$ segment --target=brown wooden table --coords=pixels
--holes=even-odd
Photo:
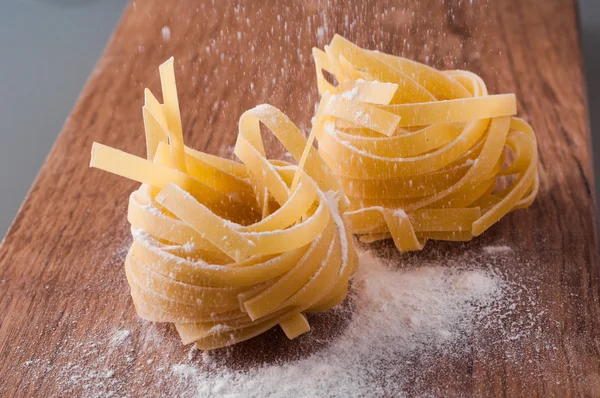
[[[363,46],[410,57],[440,68],[466,68],[480,74],[494,93],[516,92],[520,115],[532,122],[539,140],[541,190],[532,208],[511,214],[482,237],[468,244],[429,244],[424,252],[398,257],[400,261],[424,261],[444,249],[446,258],[477,252],[482,245],[506,244],[514,251],[501,265],[502,272],[523,284],[526,293],[541,309],[537,335],[487,347],[485,331],[475,333],[471,355],[424,374],[406,387],[408,394],[450,396],[600,396],[600,332],[599,279],[590,147],[575,0],[352,1],[264,1],[233,7],[226,2],[140,0],[131,2],[0,248],[0,396],[171,395],[173,385],[161,375],[160,367],[199,355],[182,346],[171,328],[145,323],[134,315],[122,264],[130,239],[126,215],[127,197],[137,184],[87,167],[93,140],[141,155],[144,150],[141,110],[144,86],[160,94],[157,65],[175,55],[185,139],[194,148],[230,157],[241,112],[265,101],[283,109],[302,128],[307,130],[317,97],[311,47],[325,45],[336,31]],[[262,337],[228,351],[224,355],[242,362],[247,355],[261,353],[266,362],[265,341],[278,356],[293,347],[277,329]],[[527,316],[524,312],[508,322]]]

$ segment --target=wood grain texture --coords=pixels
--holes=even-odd
[[[398,256],[386,243],[375,246],[401,263],[436,261],[443,251],[445,260],[479,256],[484,245],[508,244],[514,252],[494,265],[522,287],[524,294],[538,305],[536,332],[515,341],[495,340],[493,331],[478,328],[471,340],[471,353],[463,358],[443,359],[434,368],[411,357],[422,374],[405,385],[405,392],[412,395],[461,396],[600,396],[600,331],[599,275],[590,149],[575,2],[570,0],[438,1],[264,1],[233,6],[225,2],[186,0],[170,1],[149,0],[134,2],[129,6],[0,248],[0,395],[4,396],[187,395],[194,392],[178,385],[178,391],[164,374],[169,363],[198,360],[198,355],[181,346],[172,328],[144,323],[134,314],[122,265],[130,239],[126,215],[127,197],[137,184],[87,167],[93,140],[141,155],[144,150],[141,110],[144,86],[159,94],[158,65],[174,54],[186,143],[195,148],[230,158],[236,136],[238,119],[243,111],[265,101],[279,107],[304,130],[308,129],[317,97],[311,46],[323,46],[337,32],[365,47],[405,56],[442,68],[465,68],[482,75],[492,93],[516,92],[520,115],[532,123],[539,137],[541,189],[532,208],[511,214],[482,237],[468,244],[428,244],[424,252]],[[301,338],[289,344],[278,329],[221,354],[230,366],[245,367],[308,351]],[[345,321],[326,315],[316,320],[315,332],[324,337],[340,332]],[[531,309],[518,310],[504,321],[509,325],[531,316]],[[171,29],[168,41],[160,32],[165,25]],[[120,329],[131,331],[131,335],[116,333]]]

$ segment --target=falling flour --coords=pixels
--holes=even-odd
[[[169,26],[163,26],[161,30],[161,34],[164,42],[170,40],[171,36],[171,30]]]

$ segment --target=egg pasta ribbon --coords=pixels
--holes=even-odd
[[[464,241],[479,235],[511,211],[529,206],[535,198],[539,183],[537,171],[537,146],[535,134],[528,123],[516,117],[516,100],[514,94],[489,95],[483,79],[473,73],[461,70],[441,71],[408,59],[361,48],[336,34],[325,50],[313,49],[319,93],[322,97],[314,123],[319,152],[339,179],[350,201],[345,217],[351,230],[367,242],[392,238],[400,251],[421,250],[427,239]],[[513,176],[508,185],[502,183],[504,176]],[[327,80],[324,71],[335,77],[335,82]]]
[[[261,105],[244,113],[240,120],[235,153],[242,164],[194,150],[184,145],[173,63],[171,59],[160,67],[164,105],[146,89],[143,111],[147,155],[145,159],[97,143],[93,145],[90,165],[142,183],[130,196],[127,218],[131,225],[133,240],[125,261],[125,269],[135,307],[141,317],[150,321],[174,323],[184,344],[194,343],[201,350],[219,348],[249,339],[277,325],[292,339],[310,329],[305,313],[329,310],[347,296],[349,278],[356,271],[357,259],[351,236],[339,214],[346,210],[347,203],[340,191],[339,183],[326,164],[300,131],[282,112],[269,105]],[[260,132],[260,124],[265,125],[301,165],[267,159]]]

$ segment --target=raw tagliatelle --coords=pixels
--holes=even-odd
[[[348,206],[335,178],[314,148],[306,146],[306,138],[287,117],[271,105],[262,105],[244,113],[239,122],[239,133],[235,151],[242,164],[190,149],[184,145],[172,59],[160,66],[164,104],[160,104],[148,89],[143,110],[147,147],[147,160],[97,143],[93,144],[91,166],[141,182],[141,187],[130,195],[128,218],[132,228],[133,242],[126,259],[125,268],[136,310],[141,317],[151,321],[175,323],[184,344],[195,342],[198,349],[213,349],[244,341],[279,324],[290,339],[308,331],[309,326],[304,313],[328,310],[347,296],[348,282],[358,263],[351,238],[339,214]],[[261,138],[260,123],[264,124],[298,161],[299,167],[286,162],[267,159]]]
[[[392,238],[400,251],[420,250],[427,239],[454,240],[468,240],[482,233],[510,211],[529,206],[535,198],[538,188],[536,136],[529,124],[516,117],[516,102],[514,94],[489,95],[482,79],[471,72],[459,70],[441,71],[407,59],[360,48],[337,34],[323,52],[314,48],[318,87],[322,97],[312,129],[319,143],[319,152],[340,180],[350,201],[350,206],[345,216],[351,230],[365,241]],[[503,188],[499,183],[502,176],[513,176],[510,184]],[[323,70],[335,76],[337,83],[328,81]]]

